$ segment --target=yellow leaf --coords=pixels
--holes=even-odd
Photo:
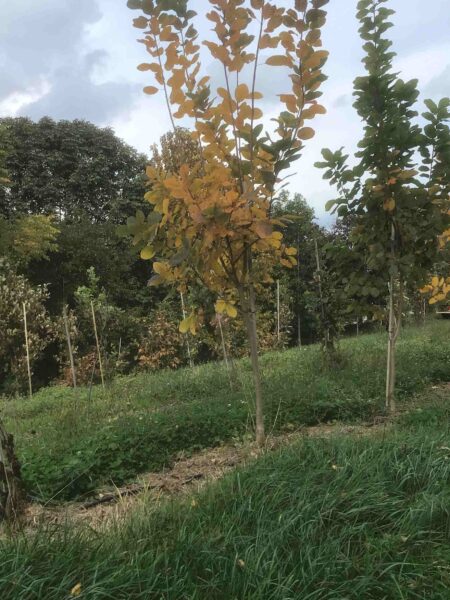
[[[431,285],[434,287],[438,287],[439,283],[439,277],[435,276],[433,276],[431,281]]]
[[[226,303],[224,300],[220,299],[216,301],[215,306],[215,312],[221,314],[225,312]]]
[[[232,304],[231,303],[227,303],[225,309],[227,313],[231,318],[235,318],[237,315],[237,311],[236,307]]]
[[[282,55],[276,55],[269,57],[266,61],[267,66],[268,65],[275,66],[292,66],[292,61],[288,56]]]
[[[71,589],[70,594],[70,595],[75,597],[80,596],[82,588],[81,583],[78,583]]]
[[[179,326],[179,331],[184,334],[188,333],[189,330],[194,336],[196,333],[196,317],[194,313],[191,313],[191,314],[183,319]]]
[[[143,260],[149,260],[155,256],[155,252],[153,248],[150,246],[145,246],[141,251],[140,255]]]
[[[293,247],[287,247],[285,251],[286,255],[291,256],[295,256],[297,253],[297,249]]]
[[[144,93],[145,93],[149,95],[153,95],[157,93],[159,89],[154,86],[147,86],[143,88]]]
[[[389,199],[384,201],[383,205],[383,209],[386,211],[390,212],[394,210],[396,205],[395,200],[392,198]]]
[[[301,139],[306,140],[310,139],[314,137],[315,133],[314,129],[310,127],[302,127],[298,132],[298,137]]]
[[[235,94],[236,100],[239,102],[246,99],[250,96],[250,92],[248,87],[246,83],[242,83],[236,87]]]
[[[297,99],[295,95],[291,94],[280,94],[280,100],[284,103],[285,103],[288,109],[291,113],[296,113],[297,111]]]

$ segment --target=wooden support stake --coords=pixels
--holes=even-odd
[[[191,369],[194,366],[191,353],[189,341],[188,334],[186,334],[186,343],[189,362]],[[185,308],[184,297],[182,292],[180,292],[181,303],[183,319],[187,318],[186,317],[186,312]]]
[[[29,393],[30,399],[32,396],[32,389],[31,370],[30,361],[29,346],[28,335],[27,322],[26,307],[24,302],[23,305],[24,328],[26,351],[27,366],[28,376],[29,389]]]
[[[66,307],[64,304],[63,311],[63,316],[66,336],[67,340],[69,356],[72,374],[73,386],[75,388],[77,387],[76,376],[73,354],[71,341]]]
[[[277,337],[278,345],[280,342],[281,333],[280,330],[280,283],[278,279],[277,281]]]
[[[100,373],[101,377],[102,387],[104,388],[105,386],[103,368],[100,347],[98,335],[97,328],[95,313],[93,302],[92,300],[91,302],[91,306],[93,322],[98,356]]]
[[[318,247],[317,240],[315,237],[314,241],[317,272],[318,287],[319,291],[319,296],[321,308],[322,323],[324,324],[325,320],[325,315],[323,297],[322,289],[321,268]],[[329,333],[329,329],[327,326],[325,333],[325,337],[326,347],[328,348],[329,343],[330,339]]]
[[[228,358],[225,341],[222,324],[222,315],[218,314],[217,316],[219,327],[221,337],[222,347],[226,368],[229,378],[230,387],[233,391],[233,383],[231,375],[231,371],[229,363]]]
[[[300,303],[300,262],[299,258],[300,254],[300,232],[298,232],[297,237],[297,308],[298,312],[297,317],[297,326],[298,342],[298,346],[300,347],[302,346],[301,333],[301,326]]]

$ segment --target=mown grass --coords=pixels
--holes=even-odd
[[[199,494],[157,505],[150,495],[128,519],[100,533],[81,526],[44,527],[32,536],[21,536],[0,545],[0,596],[2,600],[67,599],[71,588],[80,582],[82,599],[205,600],[349,600],[353,599],[448,600],[450,585],[450,408],[447,400],[437,405],[430,404],[403,417],[395,428],[359,439],[343,437],[308,439],[266,456],[203,489]]]
[[[124,378],[111,383],[105,391],[96,386],[90,400],[88,389],[49,388],[39,391],[32,400],[20,399],[1,403],[2,416],[10,430],[14,433],[28,491],[36,499],[47,501],[76,498],[112,481],[119,484],[146,470],[156,470],[170,464],[180,451],[189,452],[241,436],[252,429],[252,378],[249,362],[244,360],[237,363],[237,385],[231,391],[227,374],[222,363],[212,363],[190,369]],[[265,354],[261,359],[268,430],[278,431],[333,420],[353,420],[369,418],[383,409],[386,333],[379,333],[343,340],[340,345],[341,365],[334,368],[328,367],[318,346]],[[429,384],[450,379],[450,323],[442,321],[431,321],[424,327],[405,329],[398,343],[398,396],[400,403]]]

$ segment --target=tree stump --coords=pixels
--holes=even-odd
[[[21,475],[21,466],[15,454],[13,436],[7,432],[1,420],[0,421],[0,522],[5,521],[9,523],[14,523],[18,521],[24,507],[24,496]]]

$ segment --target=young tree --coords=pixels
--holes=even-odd
[[[156,85],[147,86],[144,91],[151,95],[162,91],[173,125],[178,117],[190,119],[194,127],[193,134],[198,143],[199,159],[194,165],[183,164],[178,173],[167,173],[151,166],[146,171],[152,187],[145,197],[155,208],[146,221],[142,216],[132,223],[136,241],[146,244],[141,254],[144,259],[155,259],[153,283],[176,283],[182,291],[192,281],[199,281],[217,295],[216,311],[234,317],[239,306],[247,326],[256,394],[256,434],[259,444],[264,442],[263,407],[258,357],[255,287],[279,262],[289,267],[295,264],[295,248],[286,247],[279,229],[282,223],[271,215],[271,208],[276,186],[281,180],[281,173],[299,157],[305,141],[315,134],[306,121],[326,111],[317,101],[324,76],[321,70],[328,53],[321,48],[320,30],[327,14],[321,9],[329,0],[295,0],[294,7],[287,9],[264,0],[210,0],[212,10],[207,14],[217,39],[203,41],[223,74],[224,84],[212,92],[208,76],[201,74],[199,35],[194,24],[195,12],[189,9],[187,0],[129,0],[128,6],[144,10],[144,14],[133,21],[135,26],[144,29],[143,43],[154,61],[139,65],[140,70],[153,72]],[[290,80],[289,89],[281,90],[279,96],[284,108],[276,119],[273,133],[263,133],[262,111],[257,105],[263,94],[257,91],[258,69],[268,48],[270,52],[265,61],[267,65],[284,69]],[[182,329],[195,331],[197,317],[192,313],[181,325]]]
[[[395,410],[394,390],[395,384],[395,348],[400,329],[405,285],[414,284],[416,288],[423,284],[427,273],[436,259],[438,248],[437,237],[444,229],[448,204],[449,180],[448,162],[442,159],[444,155],[448,157],[448,129],[445,124],[449,117],[447,98],[436,104],[430,100],[424,101],[429,111],[422,116],[430,122],[423,130],[413,120],[417,115],[414,106],[418,96],[417,80],[403,82],[391,66],[395,53],[390,51],[392,43],[384,37],[384,32],[393,25],[387,20],[395,12],[383,6],[387,0],[359,0],[357,16],[361,23],[360,33],[364,43],[366,76],[357,78],[354,83],[355,108],[365,124],[365,132],[355,156],[358,161],[355,167],[349,167],[342,149],[334,153],[327,149],[322,151],[324,161],[315,166],[328,169],[323,176],[338,186],[339,198],[328,203],[328,209],[335,204],[339,215],[354,214],[357,220],[351,235],[355,250],[366,256],[367,268],[350,275],[352,282],[361,288],[371,287],[382,279],[383,285],[382,291],[388,293],[389,332],[386,389],[386,407],[389,412]],[[419,150],[424,158],[421,165],[417,163]]]

